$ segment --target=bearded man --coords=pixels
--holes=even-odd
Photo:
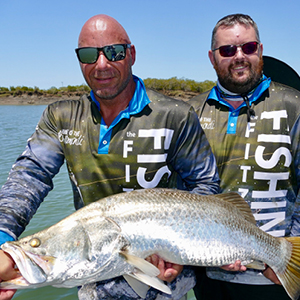
[[[299,199],[300,171],[300,126],[299,122],[300,104],[300,93],[292,88],[272,81],[263,74],[263,48],[256,23],[248,15],[234,14],[222,18],[216,25],[213,31],[209,58],[218,76],[218,83],[213,89],[190,100],[196,111],[216,159],[220,178],[222,192],[237,191],[247,202],[252,210],[258,226],[263,230],[274,236],[294,236],[299,235],[300,228]],[[197,298],[202,300],[259,299],[263,300],[290,299],[283,289],[273,271],[268,267],[262,272],[251,269],[238,270],[232,265],[233,272],[219,268],[197,269],[197,285],[194,290]]]

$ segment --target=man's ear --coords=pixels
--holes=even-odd
[[[132,65],[134,65],[136,58],[136,53],[135,46],[133,45],[131,45],[130,50],[132,61]]]
[[[215,65],[215,61],[214,54],[212,50],[209,50],[208,55],[212,65],[214,66]]]
[[[262,57],[263,53],[263,44],[262,43],[259,45],[260,49],[260,54]]]

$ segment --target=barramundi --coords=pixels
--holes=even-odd
[[[123,275],[132,287],[141,297],[145,297],[149,286],[170,294],[170,289],[157,278],[159,270],[144,259],[155,253],[166,261],[182,265],[203,266],[221,266],[233,263],[237,260],[241,260],[242,264],[252,268],[265,269],[265,264],[273,269],[291,299],[297,299],[300,294],[300,237],[275,238],[257,227],[249,206],[244,199],[235,193],[202,196],[185,191],[166,189],[144,189],[110,196],[93,203],[75,212],[53,226],[18,241],[7,242],[0,247],[13,258],[20,273],[20,277],[0,284],[0,288],[10,289],[32,288],[50,285],[57,287],[74,287]]]

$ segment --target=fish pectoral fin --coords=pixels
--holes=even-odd
[[[160,273],[159,269],[152,264],[147,261],[146,260],[136,256],[129,254],[125,251],[120,251],[119,253],[124,256],[127,262],[132,265],[136,268],[140,270],[144,273],[152,277],[155,277],[159,275]]]
[[[259,270],[265,270],[265,268],[266,268],[264,263],[260,261],[253,261],[244,265],[248,268]]]
[[[127,262],[135,267],[134,273],[123,276],[136,293],[142,298],[145,298],[148,290],[150,286],[167,294],[171,294],[170,288],[166,285],[165,285],[163,281],[156,277],[160,274],[159,269],[144,259],[130,254],[124,251],[120,251],[120,254],[124,256]]]
[[[145,284],[131,275],[123,275],[124,278],[134,291],[142,298],[146,298],[147,293],[150,287],[150,286]]]
[[[138,270],[137,270],[133,272],[135,273],[129,274],[127,275],[123,275],[126,280],[140,297],[145,298],[148,290],[150,286],[164,293],[168,294],[172,294],[171,290],[170,289],[163,281],[156,277],[152,277]],[[128,282],[128,278],[130,278],[129,280]],[[126,279],[125,276],[127,277]]]

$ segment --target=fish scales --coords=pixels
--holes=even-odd
[[[83,208],[51,227],[19,241],[5,243],[1,248],[13,257],[22,275],[22,288],[50,285],[61,287],[71,287],[111,278],[130,275],[143,281],[138,274],[142,272],[147,277],[146,282],[159,274],[159,270],[152,270],[144,259],[150,255],[155,254],[170,262],[183,265],[206,266],[220,266],[232,263],[239,259],[245,264],[256,262],[265,263],[273,269],[292,299],[299,297],[300,275],[300,238],[276,238],[260,230],[255,224],[255,220],[247,203],[236,193],[203,196],[183,191],[163,189],[145,189],[115,195],[102,199]],[[11,281],[0,283],[0,288],[20,288],[20,284]],[[159,284],[153,282],[153,286],[166,292]]]
[[[256,226],[244,226],[245,221],[237,208],[221,201],[217,198],[172,191],[168,193],[164,192],[160,193],[156,190],[148,190],[148,193],[138,192],[131,196],[133,203],[133,208],[128,210],[127,195],[121,194],[114,196],[114,207],[104,208],[107,217],[111,218],[122,227],[123,234],[127,236],[128,240],[133,240],[130,252],[147,257],[155,248],[157,253],[166,260],[171,260],[169,255],[174,253],[173,263],[189,265],[220,266],[231,263],[242,256],[250,259],[253,252],[261,253],[265,252],[269,241],[263,240],[257,233]],[[254,243],[249,244],[249,236],[253,236]],[[173,209],[169,210],[171,204]],[[216,235],[221,237],[216,239]],[[262,243],[257,242],[262,239]],[[263,235],[266,238],[273,239]]]

